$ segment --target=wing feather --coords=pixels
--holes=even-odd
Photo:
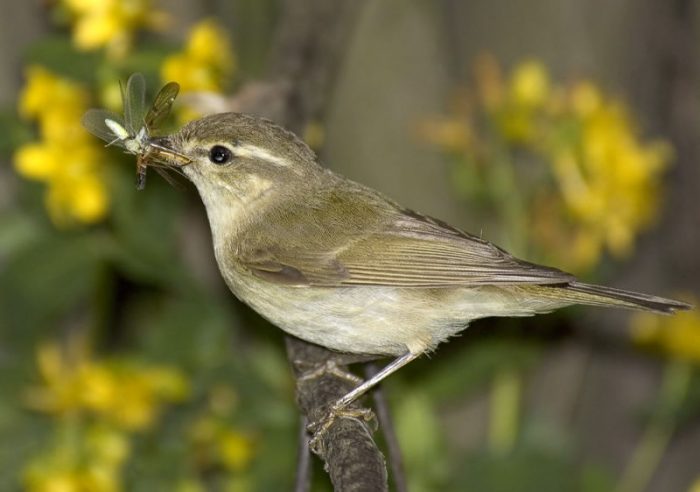
[[[361,285],[432,288],[509,284],[533,284],[546,285],[567,284],[575,278],[562,271],[519,260],[493,244],[429,217],[401,208],[372,191],[356,185],[354,192],[332,190],[332,196],[317,196],[302,207],[282,209],[266,215],[263,222],[250,229],[257,231],[240,250],[253,252],[238,257],[254,275],[288,285],[338,287]],[[270,238],[284,228],[285,243],[270,244]]]

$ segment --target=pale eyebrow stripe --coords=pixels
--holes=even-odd
[[[270,152],[265,149],[249,144],[239,144],[232,148],[234,154],[240,157],[257,158],[281,166],[289,166],[290,162],[286,159]]]

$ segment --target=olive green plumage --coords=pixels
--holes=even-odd
[[[191,160],[181,171],[195,184],[206,207],[218,265],[232,292],[282,329],[305,340],[336,350],[358,353],[403,356],[392,370],[464,329],[471,320],[487,316],[526,316],[574,304],[621,307],[667,313],[690,307],[684,303],[659,297],[582,283],[566,272],[520,260],[489,242],[402,207],[376,191],[338,175],[320,166],[313,152],[293,134],[271,122],[246,115],[225,112],[194,121],[174,135],[153,142]],[[183,159],[173,159],[172,166],[179,166]]]

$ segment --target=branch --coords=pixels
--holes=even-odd
[[[240,111],[258,114],[272,119],[301,135],[309,122],[322,118],[347,40],[357,14],[364,4],[364,0],[284,0],[278,35],[268,79],[264,82],[253,82],[226,101],[208,101],[219,110]],[[386,465],[382,454],[373,440],[367,421],[362,418],[341,416],[316,433],[314,451],[323,461],[336,491],[388,491]],[[292,337],[287,337],[287,353],[297,379],[297,400],[302,413],[308,422],[322,422],[330,405],[358,385],[357,378],[348,371],[347,364],[363,360],[355,356],[336,353]],[[303,490],[308,484],[306,456],[301,455],[297,490]],[[356,403],[347,410],[357,411],[357,415],[371,415],[370,411]],[[301,446],[300,452],[305,454],[305,447]]]
[[[388,490],[386,466],[382,455],[372,438],[372,434],[367,421],[359,416],[369,414],[369,410],[355,402],[348,406],[347,410],[357,414],[357,417],[343,416],[334,419],[328,427],[318,431],[314,437],[317,441],[313,451],[325,462],[325,468],[329,475],[336,491],[379,491]],[[357,378],[348,371],[347,364],[360,361],[364,358],[347,354],[340,354],[292,337],[287,337],[287,350],[297,381],[297,400],[300,410],[312,422],[322,422],[330,405],[351,390],[357,385]]]

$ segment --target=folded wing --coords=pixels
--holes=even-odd
[[[278,211],[265,217],[264,225],[256,228],[256,236],[248,238],[240,258],[254,274],[272,281],[301,286],[340,287],[358,285],[434,288],[506,284],[538,284],[545,285],[566,284],[574,280],[573,276],[556,269],[540,266],[517,259],[495,245],[436,220],[399,207],[374,194],[359,198],[356,194],[337,193],[295,209]],[[270,241],[277,231],[283,230],[286,241]],[[373,193],[363,188],[360,192]]]

